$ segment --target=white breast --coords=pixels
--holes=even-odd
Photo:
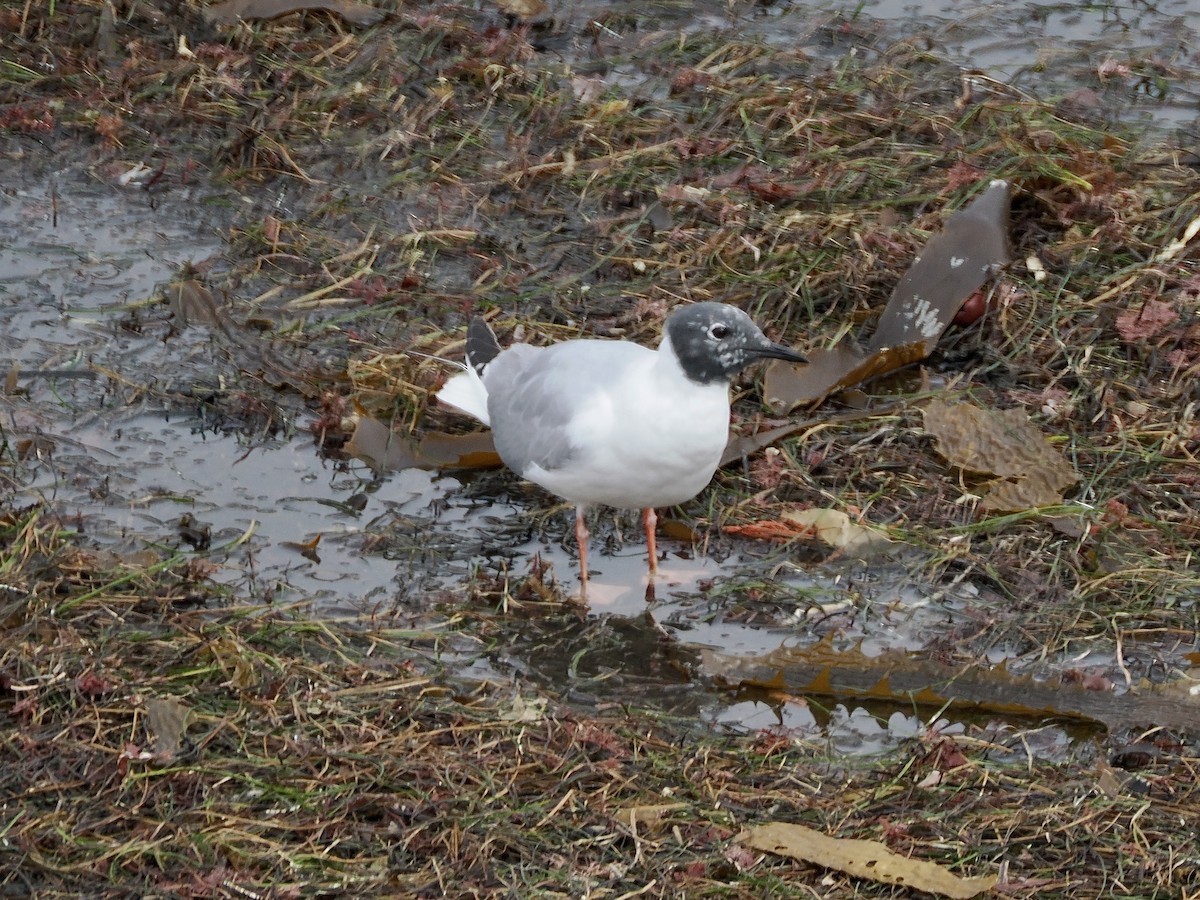
[[[684,377],[671,353],[647,354],[647,364],[625,371],[604,391],[592,395],[588,408],[579,410],[568,427],[573,443],[581,450],[569,463],[550,472],[535,465],[524,473],[528,479],[577,504],[600,504],[621,508],[663,507],[681,503],[697,495],[710,481],[727,443],[729,423],[729,389],[727,384],[697,385]]]

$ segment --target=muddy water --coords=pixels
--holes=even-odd
[[[1200,36],[1200,3],[1195,0],[1168,0],[1162,3],[1067,2],[983,3],[972,0],[938,0],[932,3],[915,3],[910,0],[867,0],[860,6],[863,15],[887,21],[889,34],[895,30],[971,73],[1041,99],[1072,97],[1106,118],[1141,123],[1161,132],[1181,127],[1195,133],[1200,88],[1194,76],[1200,61],[1195,52]],[[1172,73],[1169,80],[1158,77]]]

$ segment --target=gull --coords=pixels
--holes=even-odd
[[[713,477],[727,443],[730,420],[730,388],[733,377],[751,363],[768,357],[804,364],[804,355],[769,340],[746,313],[731,305],[705,301],[677,308],[667,318],[657,350],[624,340],[575,339],[543,347],[519,343],[502,350],[491,327],[479,316],[468,324],[465,365],[436,395],[439,400],[491,427],[497,452],[508,468],[576,506],[576,534],[581,571],[581,592],[586,596],[588,576],[586,510],[594,505],[642,510],[652,579],[657,572],[656,508],[678,505],[698,495]]]

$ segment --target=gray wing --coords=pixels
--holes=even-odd
[[[569,433],[570,420],[588,407],[591,395],[624,363],[652,350],[635,345],[612,341],[577,340],[542,348],[519,344],[506,349],[486,367],[483,378],[488,394],[488,408],[497,452],[510,468],[523,476],[534,463],[547,471],[559,468],[585,450],[572,442]]]

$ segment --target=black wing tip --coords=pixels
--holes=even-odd
[[[468,362],[478,374],[482,373],[483,368],[499,354],[501,349],[495,334],[486,321],[481,317],[473,317],[468,326],[466,344],[466,354]]]

